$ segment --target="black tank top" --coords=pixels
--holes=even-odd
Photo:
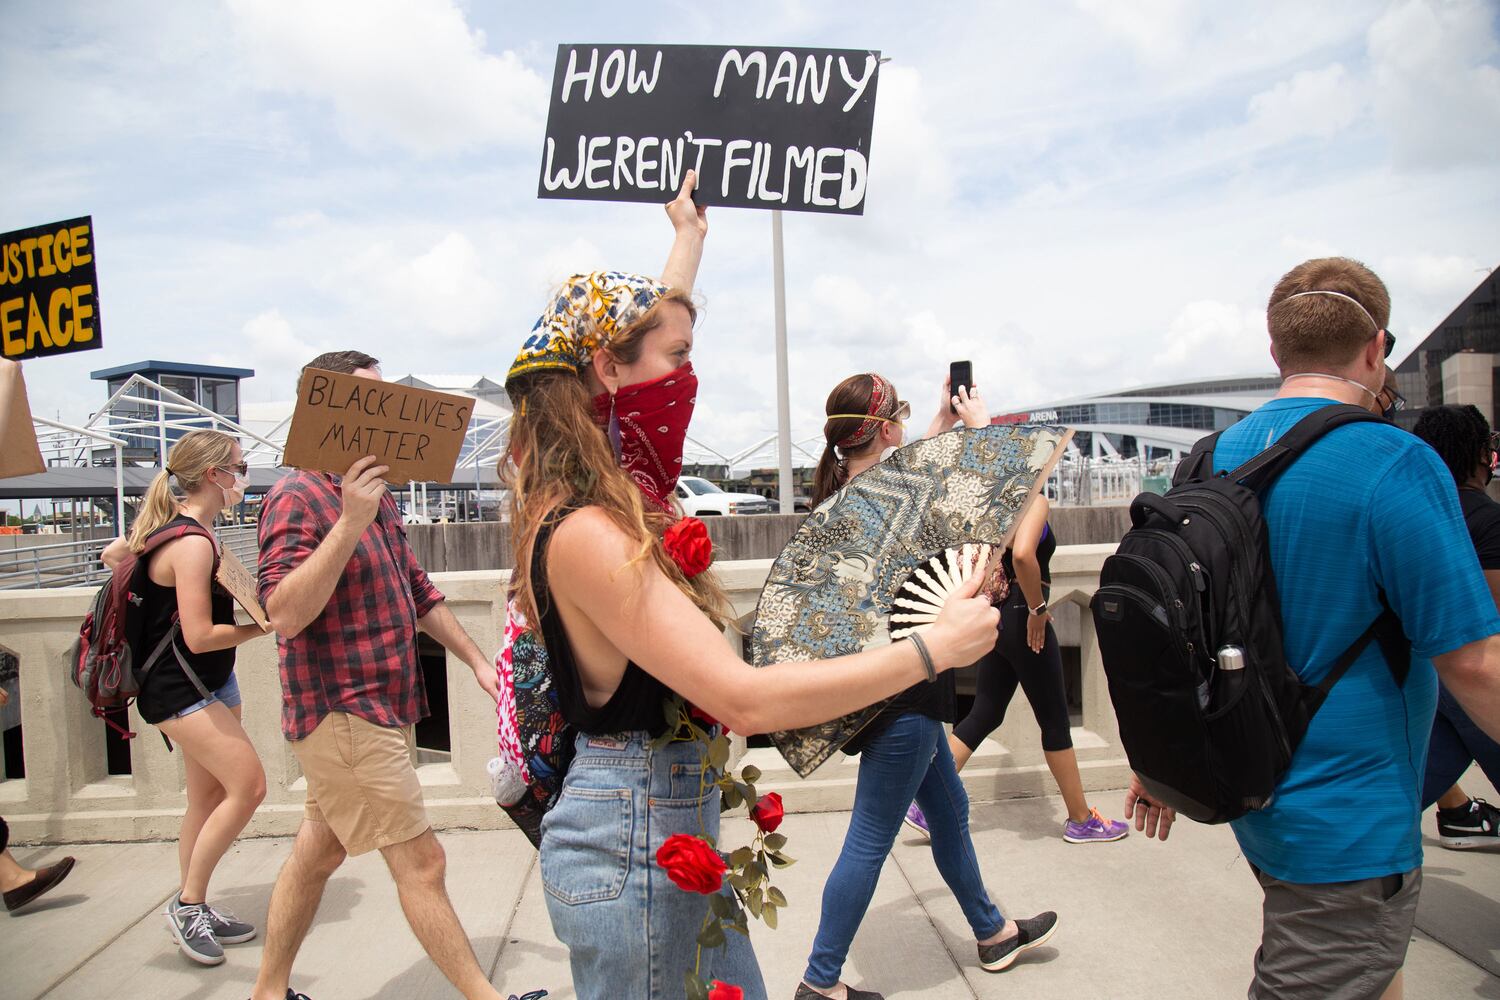
[[[153,725],[201,700],[202,696],[183,671],[175,656],[167,650],[146,677],[137,704],[143,719]],[[176,588],[157,585],[146,573],[145,577],[143,609],[145,616],[141,655],[147,656],[169,631],[178,612]],[[202,653],[192,653],[180,635],[175,640],[176,647],[207,689],[212,692],[223,686],[232,674],[236,657],[234,648]],[[216,581],[211,586],[211,621],[215,624],[235,624],[233,599]],[[179,515],[159,531],[195,521],[185,515]]]
[[[1048,523],[1037,546],[1037,556],[1042,581],[1045,587],[1050,586],[1050,562],[1057,548],[1057,541]],[[1002,557],[1002,566],[1010,585],[1007,596],[1006,603],[1016,602],[1025,603],[1026,599],[1022,590],[1016,582],[1016,578],[1011,549],[1007,548]]]
[[[605,704],[596,708],[589,705],[571,645],[567,637],[560,614],[552,602],[546,575],[546,551],[554,528],[579,508],[566,505],[558,510],[540,526],[533,548],[532,578],[542,634],[558,694],[559,708],[565,720],[583,733],[600,735],[643,730],[655,737],[667,730],[662,703],[674,693],[663,683],[632,662],[628,662],[618,688]]]

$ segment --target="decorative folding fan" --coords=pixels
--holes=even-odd
[[[947,598],[977,572],[985,572],[993,546],[969,544],[958,550],[950,548],[929,560],[926,567],[919,565],[914,569],[912,578],[902,585],[899,596],[894,600],[893,607],[907,610],[889,615],[891,626],[890,635],[893,640],[901,639],[935,622]]]
[[[774,563],[760,599],[752,637],[752,660],[756,666],[792,661],[817,661],[880,645],[931,624],[949,593],[972,572],[988,571],[1010,539],[1019,514],[1051,470],[1072,432],[1056,426],[996,425],[977,429],[954,431],[908,445],[854,479],[810,514]],[[882,703],[819,726],[771,734],[777,748],[799,775],[807,776],[876,716]]]

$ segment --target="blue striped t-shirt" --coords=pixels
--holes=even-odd
[[[1421,865],[1420,792],[1437,697],[1437,679],[1430,658],[1500,632],[1500,621],[1463,522],[1453,479],[1434,451],[1416,436],[1389,424],[1358,423],[1333,430],[1309,448],[1262,497],[1289,662],[1308,684],[1324,679],[1334,660],[1377,618],[1382,588],[1414,646],[1411,670],[1404,687],[1398,688],[1378,648],[1372,644],[1334,688],[1314,718],[1270,806],[1232,823],[1246,859],[1279,880],[1309,884],[1357,880],[1408,871]],[[1214,454],[1215,469],[1230,470],[1257,454],[1305,416],[1333,400],[1278,397],[1223,432]]]

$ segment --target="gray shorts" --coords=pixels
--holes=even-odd
[[[1403,965],[1414,924],[1421,884],[1421,868],[1406,873],[1349,882],[1297,885],[1276,879],[1251,866],[1264,892],[1262,945],[1255,958],[1255,977],[1248,992],[1248,1000],[1377,1000]]]

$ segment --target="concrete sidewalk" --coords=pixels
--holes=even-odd
[[[1113,845],[1069,846],[1059,836],[1063,810],[1058,798],[1040,798],[975,805],[973,835],[992,891],[1003,912],[1022,916],[1050,908],[1061,914],[1057,937],[998,976],[978,970],[968,930],[922,839],[902,832],[846,966],[845,980],[901,1000],[1016,997],[1183,998],[1243,997],[1259,932],[1259,892],[1228,829],[1180,824],[1166,845],[1136,835]],[[15,850],[21,863],[35,865],[69,852],[80,860],[70,880],[28,912],[5,919],[0,938],[0,994],[9,999],[100,1000],[107,998],[246,998],[255,976],[260,941],[228,948],[228,962],[216,968],[198,968],[178,953],[159,911],[177,883],[175,844],[147,843]],[[553,1000],[572,998],[566,951],[552,938],[533,850],[517,831],[441,833],[449,858],[448,887],[481,962],[504,993],[546,988]],[[332,881],[292,982],[315,1000],[373,997],[407,1000],[458,996],[426,958],[407,927],[382,861],[375,854],[349,862]],[[1451,852],[1439,848],[1429,812],[1424,893],[1407,965],[1408,1000],[1500,998],[1500,852]],[[848,821],[848,813],[789,815],[783,827],[798,863],[776,879],[790,901],[775,932],[755,923],[754,937],[772,1000],[791,1000],[816,927],[822,884],[837,855]],[[215,880],[213,901],[260,925],[272,884],[290,846],[285,838],[243,841],[224,859]],[[1095,797],[1104,813],[1118,813],[1123,795],[1112,791]],[[725,844],[741,843],[744,832],[726,823]]]

